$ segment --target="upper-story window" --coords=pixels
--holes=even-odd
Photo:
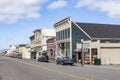
[[[56,33],[56,40],[60,40],[67,39],[70,37],[70,28],[57,32]]]

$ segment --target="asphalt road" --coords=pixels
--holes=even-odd
[[[86,67],[74,66],[69,66],[57,65],[54,63],[50,63],[38,62],[35,60],[16,59],[14,58],[4,57],[0,56],[0,80],[119,80],[120,78],[120,71],[117,71],[105,69],[89,67],[90,68]]]

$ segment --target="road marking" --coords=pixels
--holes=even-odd
[[[15,60],[15,61],[25,64],[33,66],[41,69],[53,72],[64,75],[68,76],[79,79],[86,80],[94,80],[86,77],[84,77],[73,74],[61,71],[57,70],[56,70],[49,68],[41,66],[40,66],[26,62],[21,61],[17,60]]]

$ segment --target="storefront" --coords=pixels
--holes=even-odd
[[[100,40],[98,40],[95,42],[89,41],[90,42],[89,44],[88,51],[86,54],[85,50],[82,52],[76,49],[74,50],[78,53],[77,54],[83,53],[84,55],[84,60],[83,60],[85,64],[91,63],[89,64],[95,64],[94,61],[95,63],[95,58],[100,59],[101,60],[101,64],[104,65],[119,64],[120,64],[120,44],[118,43],[100,43]],[[82,44],[80,43],[79,43],[76,45],[80,48],[78,49],[82,49],[82,47],[78,46]],[[85,41],[82,43],[87,43],[88,41]],[[79,55],[76,56],[79,57]]]

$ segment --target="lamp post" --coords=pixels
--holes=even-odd
[[[83,44],[84,46],[83,41],[85,40],[81,39],[81,46],[82,50],[81,57],[81,66],[85,65],[84,64],[84,49]]]

